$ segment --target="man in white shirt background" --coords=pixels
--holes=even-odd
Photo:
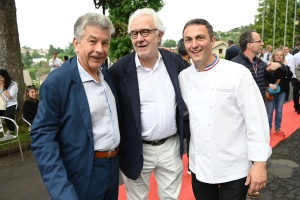
[[[284,48],[283,46],[285,60],[287,65],[290,69],[295,69],[295,61],[294,56],[290,53],[289,48],[290,47],[285,46]],[[285,101],[289,101],[288,100],[290,89],[290,84],[291,80],[288,80],[288,82],[286,94]]]
[[[62,63],[63,63],[61,59],[57,57],[58,53],[57,52],[53,52],[53,56],[49,61],[49,66],[51,67],[51,71],[54,71],[52,70],[59,68],[57,67],[61,67]]]
[[[293,72],[293,76],[291,82],[292,82],[293,90],[293,96],[294,108],[297,113],[300,114],[299,101],[300,82],[299,82],[297,78],[296,79],[295,69],[300,63],[300,52],[299,52],[294,55],[295,63],[295,68],[292,68],[291,66],[291,71]]]
[[[193,19],[186,23],[183,30],[183,36],[186,50],[192,59],[194,64],[180,73],[179,78],[181,93],[190,115],[190,122],[191,138],[189,156],[189,165],[192,172],[192,187],[196,199],[216,199],[245,200],[249,185],[249,195],[265,187],[267,179],[266,162],[272,152],[269,142],[270,138],[268,121],[264,103],[260,92],[249,70],[241,65],[236,63],[220,59],[212,54],[212,49],[216,39],[213,35],[213,28],[205,19]]]

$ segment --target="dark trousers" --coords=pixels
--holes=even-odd
[[[1,110],[0,112],[0,116],[2,116],[13,119],[14,121],[15,119],[16,105],[8,107],[7,106],[6,110]],[[15,126],[14,123],[9,120],[6,120],[5,118],[5,120],[8,130],[13,131],[15,130]]]
[[[184,120],[184,131],[186,139],[187,147],[187,157],[189,157],[189,146],[191,134],[190,133],[190,129],[189,120]]]
[[[87,193],[87,195],[85,199],[90,200],[118,200],[119,178],[119,160],[118,155],[113,158],[106,158],[94,159],[93,166],[90,183]]]
[[[285,101],[288,101],[289,98],[290,88],[291,79],[289,79],[287,78],[286,88],[286,92]]]
[[[196,179],[196,175],[192,172],[192,187],[194,195],[196,199],[197,200],[245,200],[246,198],[247,193],[248,189],[248,186],[245,186],[246,178],[247,177],[240,179],[224,183],[216,184],[210,184],[201,182]]]
[[[291,83],[292,81],[293,91],[293,99],[295,111],[298,111],[298,107],[300,110],[299,105],[299,95],[300,87],[300,83],[296,78],[292,78],[292,79]]]

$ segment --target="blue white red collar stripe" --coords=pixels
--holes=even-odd
[[[212,63],[209,65],[205,67],[205,71],[207,71],[211,69],[215,66],[216,66],[219,61],[220,60],[218,56],[216,56],[216,58],[213,63]],[[199,72],[199,71],[196,67],[195,65],[195,67],[196,71]]]

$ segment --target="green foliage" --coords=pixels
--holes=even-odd
[[[163,44],[163,46],[169,48],[174,47],[178,46],[177,45],[176,41],[171,39],[167,39]]]
[[[265,3],[265,7],[264,28],[264,35],[263,39],[265,45],[269,44],[273,45],[273,36],[274,28],[273,30],[274,16],[274,10],[275,0],[260,0],[259,2],[258,15],[255,16],[255,23],[252,28],[256,30],[262,37],[262,23],[263,15],[264,1]],[[277,0],[276,11],[276,17],[275,40],[275,48],[277,48],[284,45],[285,18],[286,16],[286,0]],[[288,6],[287,22],[286,37],[286,46],[292,47],[293,41],[294,13],[295,0],[290,0]],[[297,2],[297,17],[300,13],[300,4]],[[300,34],[300,26],[296,26],[296,34]]]
[[[109,56],[111,61],[115,58],[119,58],[118,59],[130,53],[133,48],[132,45],[131,40],[127,33],[127,25],[129,18],[132,13],[138,9],[143,8],[151,8],[157,11],[161,10],[161,9],[164,5],[164,4],[163,0],[145,0],[141,1],[131,0],[123,0],[121,6],[119,7],[109,7],[109,17],[113,23],[116,29],[116,33],[115,34],[111,40],[110,45],[110,49]]]
[[[239,44],[239,38],[241,34],[244,30],[249,29],[254,25],[251,24],[243,26],[234,28],[231,30],[226,32],[222,32],[220,31],[214,32],[214,34],[216,37],[217,41],[222,41],[227,42],[228,39],[233,39],[235,41],[235,45],[238,46]]]
[[[109,7],[109,17],[113,22],[118,21],[126,23],[128,23],[129,18],[131,14],[132,13],[138,9],[143,8],[151,8],[157,11],[161,10],[161,9],[164,5],[164,4],[163,0],[145,0],[141,1],[133,0],[123,0],[122,3],[123,4],[119,7]]]
[[[31,65],[32,63],[32,57],[29,52],[28,49],[25,54],[24,56],[23,54],[23,61],[24,65]]]

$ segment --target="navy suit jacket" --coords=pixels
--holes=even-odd
[[[40,89],[40,101],[38,111],[33,123],[31,132],[32,142],[32,149],[38,166],[44,182],[52,199],[59,199],[63,200],[70,199],[85,199],[90,182],[94,156],[94,147],[92,125],[89,106],[85,91],[78,70],[77,61],[77,57],[75,56],[63,64],[61,68],[56,69],[50,73]],[[103,74],[113,93],[115,94],[111,81],[107,75],[104,66]]]
[[[122,58],[108,69],[108,73],[112,80],[115,87],[120,106],[121,118],[119,123],[121,138],[119,155],[120,167],[121,171],[129,178],[134,180],[137,179],[140,174],[143,167],[143,154],[141,132],[141,125],[140,102],[139,89],[135,59],[135,52],[132,53]],[[183,101],[180,92],[178,78],[180,71],[184,69],[183,59],[177,54],[169,52],[164,50],[160,50],[161,55],[168,72],[175,91],[177,107],[176,110],[177,134],[179,135],[180,147],[180,155],[184,154],[183,153]]]
[[[239,55],[240,49],[237,47],[233,45],[234,46],[231,46],[226,50],[225,57],[226,60],[231,60],[235,57]]]

